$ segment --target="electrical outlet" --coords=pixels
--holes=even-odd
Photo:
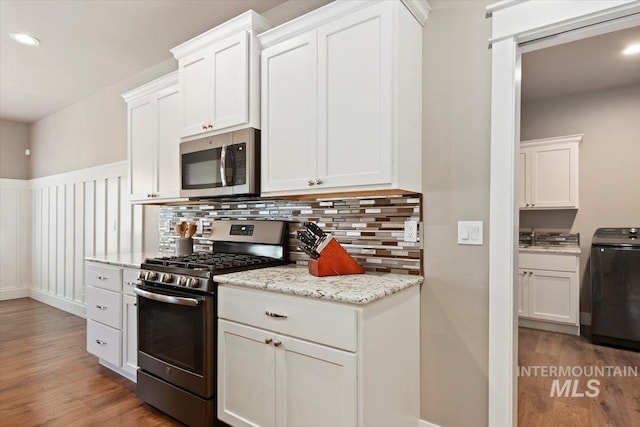
[[[414,220],[408,220],[404,222],[404,242],[417,242],[418,222]]]

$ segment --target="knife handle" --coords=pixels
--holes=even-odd
[[[319,237],[323,237],[326,233],[318,226],[315,223],[311,222],[304,222],[303,225],[304,226],[312,233]]]

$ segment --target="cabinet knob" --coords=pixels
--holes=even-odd
[[[279,347],[282,343],[280,341],[276,340],[274,342],[273,340],[273,344],[275,347]]]
[[[272,338],[267,338],[263,341],[265,341],[265,345],[266,343],[267,345],[271,343],[273,341]]]
[[[317,179],[316,182],[317,185],[319,185],[323,184],[323,181],[321,179]]]
[[[207,129],[207,125],[203,124],[201,126],[203,130],[206,130]]]
[[[531,206],[534,207],[535,205],[536,204],[532,203]]]
[[[206,126],[210,129],[213,129],[213,125],[209,124]]]
[[[528,203],[526,203],[526,207],[529,207],[531,205]]]
[[[316,183],[312,180],[309,180],[308,182],[308,186],[314,186],[315,184]]]

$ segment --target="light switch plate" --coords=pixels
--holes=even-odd
[[[467,245],[483,245],[483,221],[458,221],[458,244]]]

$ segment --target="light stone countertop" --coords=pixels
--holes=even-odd
[[[85,257],[85,261],[95,262],[129,268],[140,268],[140,265],[148,258],[152,258],[162,256],[167,256],[172,255],[167,253],[149,252],[151,253],[131,253],[115,254],[91,256]]]
[[[533,253],[566,254],[573,254],[577,255],[581,254],[581,250],[579,246],[544,246],[535,246],[519,247],[519,253]]]
[[[306,297],[360,305],[364,305],[422,283],[425,278],[421,276],[385,273],[369,273],[337,276],[317,277],[309,274],[306,267],[291,265],[218,275],[214,275],[214,280],[219,283],[232,285]]]

